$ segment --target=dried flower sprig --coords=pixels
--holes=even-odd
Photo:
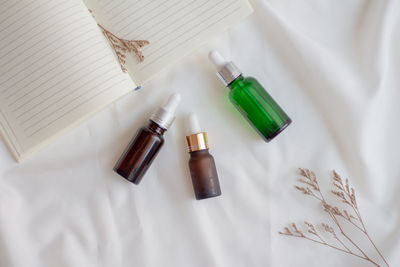
[[[103,33],[107,38],[115,51],[117,56],[123,72],[127,72],[126,63],[126,54],[131,52],[136,56],[139,62],[144,62],[144,54],[139,50],[150,43],[146,40],[127,40],[119,38],[99,24],[98,25]]]
[[[128,40],[119,38],[115,35],[109,31],[100,24],[98,22],[97,26],[101,29],[104,36],[108,39],[116,54],[122,70],[123,72],[127,72],[126,61],[127,58],[126,53],[133,53],[137,58],[138,62],[143,62],[145,58],[143,54],[140,50],[143,47],[150,44],[150,42],[146,40]],[[90,8],[89,11],[92,15],[94,19],[94,15],[93,12]]]
[[[386,266],[390,266],[373,241],[368,233],[360,213],[357,203],[354,188],[349,185],[348,179],[343,182],[342,178],[333,170],[333,186],[336,188],[330,192],[344,203],[351,208],[351,212],[345,209],[341,209],[328,203],[322,193],[314,172],[307,169],[299,168],[301,177],[298,181],[301,185],[295,185],[295,188],[305,195],[308,195],[318,200],[329,217],[339,230],[340,236],[338,235],[333,227],[324,223],[320,224],[322,230],[336,240],[337,244],[332,243],[324,239],[313,224],[308,222],[303,222],[307,230],[306,232],[299,230],[296,224],[292,223],[287,227],[285,227],[283,232],[279,232],[279,234],[301,238],[330,247],[339,251],[349,254],[367,261],[377,266],[381,266],[370,258],[348,235],[343,229],[340,218],[346,221],[364,234],[370,242],[384,262]],[[353,246],[346,245],[344,240],[345,240]]]

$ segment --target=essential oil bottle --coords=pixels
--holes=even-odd
[[[165,106],[161,107],[155,111],[151,117],[147,126],[140,128],[132,139],[116,164],[113,170],[129,181],[135,184],[139,184],[148,169],[164,143],[164,139],[163,135],[172,124],[175,118],[174,113],[180,101],[180,95],[175,93],[170,96]]]
[[[233,62],[227,62],[216,50],[209,52],[209,58],[218,70],[217,75],[221,80],[230,90],[229,97],[231,102],[248,121],[267,143],[270,141],[285,129],[291,122],[290,118],[266,91],[256,79],[251,77],[244,77],[239,69],[235,65]]]
[[[201,131],[197,117],[193,112],[188,115],[189,134],[186,137],[188,148],[190,155],[189,163],[188,163],[191,175],[194,190],[196,199],[198,200],[215,197],[221,195],[221,191],[217,172],[213,156],[209,152],[209,148],[207,134]]]

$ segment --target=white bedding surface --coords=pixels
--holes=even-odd
[[[317,223],[330,221],[316,202],[297,192],[292,186],[299,176],[296,167],[312,168],[319,177],[324,193],[329,191],[332,168],[349,178],[356,189],[360,210],[369,233],[392,266],[400,266],[400,193],[400,128],[399,124],[400,104],[400,1],[323,1],[255,0],[253,15],[194,54],[165,72],[139,90],[128,95],[57,140],[21,164],[15,163],[4,144],[0,142],[0,267],[125,266],[191,266],[251,267],[266,266],[374,266],[365,261],[304,240],[281,236],[277,233],[289,222],[301,223],[305,220]],[[205,55],[212,48],[218,48],[226,57],[231,57],[246,75],[255,76],[293,119],[293,124],[271,143],[264,143],[231,105],[227,97],[228,90],[221,85]],[[151,113],[172,91],[181,93],[183,100],[175,123],[165,136],[166,143],[140,185],[133,185],[113,173],[112,167],[137,128],[145,124]],[[223,193],[221,197],[202,201],[195,201],[187,164],[184,115],[190,111],[196,112],[204,129],[208,134],[212,153],[216,161]],[[361,245],[375,260],[380,261],[373,249],[362,238]]]

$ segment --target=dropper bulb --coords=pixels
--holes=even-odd
[[[166,104],[164,105],[164,109],[168,111],[169,112],[174,113],[177,107],[180,102],[181,98],[180,94],[176,93],[174,93],[169,96],[169,97]]]
[[[208,56],[210,60],[218,70],[225,66],[228,63],[218,51],[214,50],[213,50],[211,51],[210,51]]]
[[[188,115],[189,133],[190,134],[196,134],[201,132],[201,130],[199,122],[197,117],[195,113],[194,112],[190,112]]]

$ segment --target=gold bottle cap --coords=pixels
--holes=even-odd
[[[207,136],[206,132],[201,132],[199,133],[198,133],[186,136],[186,139],[188,147],[188,151],[191,152],[207,149],[209,149]]]

